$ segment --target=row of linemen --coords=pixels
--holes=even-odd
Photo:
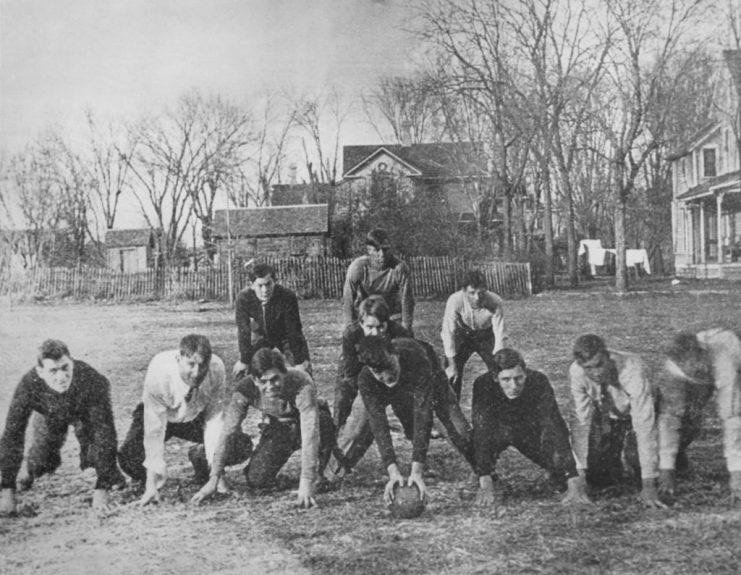
[[[188,454],[202,488],[192,499],[198,503],[216,491],[227,491],[223,467],[250,460],[244,471],[250,487],[269,485],[294,450],[301,449],[300,505],[313,506],[316,489],[337,482],[360,458],[375,438],[389,477],[384,498],[391,501],[395,485],[406,481],[425,493],[423,474],[433,412],[445,427],[448,437],[479,476],[478,502],[491,505],[500,489],[494,468],[499,454],[511,445],[549,471],[556,484],[568,488],[564,502],[587,502],[585,483],[599,485],[622,480],[626,471],[642,478],[641,499],[649,506],[661,506],[674,492],[674,469],[687,466],[686,448],[700,431],[702,408],[716,388],[732,495],[741,495],[741,426],[738,373],[741,345],[735,332],[719,329],[677,335],[667,352],[667,362],[654,386],[639,356],[607,349],[601,338],[588,334],[576,340],[570,377],[577,415],[570,440],[546,376],[527,368],[521,354],[505,347],[501,298],[487,290],[482,274],[473,271],[447,302],[442,331],[445,365],[443,373],[429,344],[412,339],[413,301],[408,267],[394,256],[384,230],[373,230],[366,238],[368,254],[355,260],[348,270],[342,305],[346,318],[333,413],[317,395],[295,295],[275,282],[275,273],[269,266],[254,266],[251,288],[239,294],[237,306],[240,359],[232,370],[238,381],[232,399],[224,398],[226,370],[203,335],[186,335],[178,349],[160,353],[149,364],[142,397],[123,445],[118,451],[107,380],[84,362],[72,359],[64,343],[48,339],[41,347],[37,365],[23,377],[12,400],[0,446],[2,513],[15,511],[15,488],[28,489],[36,477],[56,469],[68,426],[73,423],[80,444],[81,467],[94,466],[98,473],[93,505],[106,505],[108,490],[126,484],[116,465],[145,485],[141,503],[156,501],[166,477],[164,442],[173,435],[195,442]],[[398,468],[384,408],[391,404],[413,446],[411,474],[405,479]],[[459,408],[463,366],[476,351],[490,368],[473,383],[472,430]],[[258,446],[240,428],[250,404],[265,415]],[[33,440],[24,458],[24,430],[33,411]],[[400,325],[390,315],[401,312]]]

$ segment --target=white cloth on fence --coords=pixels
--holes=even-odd
[[[584,239],[580,241],[578,255],[582,255],[587,252],[588,261],[587,262],[590,266],[592,275],[596,275],[596,266],[605,266],[605,255],[607,251],[606,249],[602,247],[601,240],[597,239]]]
[[[646,274],[651,274],[651,271],[648,254],[646,249],[626,249],[626,266],[629,267],[641,264]],[[616,249],[608,249],[609,252],[616,255]]]

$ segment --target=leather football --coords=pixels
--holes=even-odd
[[[425,504],[416,485],[409,486],[405,485],[396,485],[394,492],[394,501],[389,505],[389,509],[393,517],[399,519],[409,519],[418,517],[425,510]]]

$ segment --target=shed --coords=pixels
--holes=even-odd
[[[124,273],[133,273],[142,272],[153,266],[156,243],[154,231],[148,227],[144,229],[108,230],[105,237],[105,243],[107,263],[109,268]]]
[[[329,233],[329,219],[328,204],[303,204],[300,205],[275,206],[256,208],[238,208],[226,210],[217,210],[214,215],[213,238],[218,245],[220,255],[226,248],[226,241],[230,240],[234,255],[246,259],[258,257],[285,257],[296,256],[313,257],[326,255]]]

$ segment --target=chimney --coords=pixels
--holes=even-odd
[[[295,163],[291,163],[288,168],[288,182],[289,186],[295,186],[297,183],[297,166]]]

